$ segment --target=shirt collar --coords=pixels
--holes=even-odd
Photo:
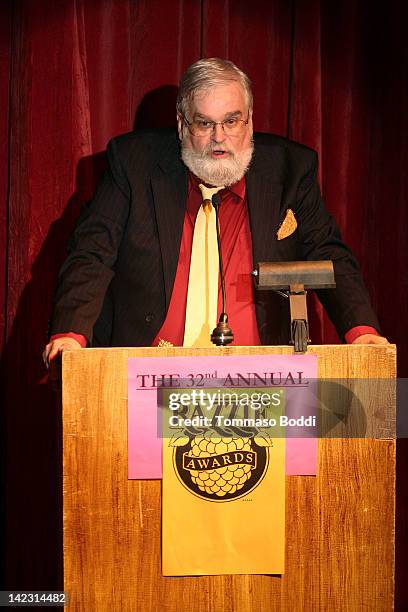
[[[245,175],[236,183],[230,186],[221,192],[222,193],[228,191],[232,192],[233,194],[237,196],[242,200],[245,198],[246,188]],[[189,192],[194,189],[200,192],[199,188],[199,184],[204,182],[195,175],[188,169],[189,181]]]

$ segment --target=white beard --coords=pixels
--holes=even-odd
[[[250,164],[253,153],[254,146],[252,141],[249,147],[240,153],[236,153],[222,146],[214,144],[210,144],[200,153],[195,152],[187,147],[181,142],[181,156],[184,163],[191,172],[206,183],[215,187],[222,186],[228,187],[238,182],[245,174]],[[210,156],[211,150],[226,150],[230,154],[228,158],[222,159],[215,159]]]

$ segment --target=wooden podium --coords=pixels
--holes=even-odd
[[[393,610],[394,576],[395,453],[396,441],[385,432],[384,439],[351,438],[319,439],[318,476],[289,476],[286,480],[286,567],[284,576],[252,575],[186,577],[173,578],[161,576],[161,482],[127,480],[127,357],[141,357],[236,354],[291,354],[291,347],[243,347],[214,349],[113,348],[66,351],[63,356],[63,488],[64,510],[64,587],[71,599],[67,610],[89,612],[247,612],[384,611]],[[318,355],[319,379],[364,379],[394,379],[396,374],[395,346],[330,346],[310,346],[309,352]],[[379,389],[364,405],[368,431],[371,419],[379,415],[385,420],[395,419],[395,398],[392,384]]]

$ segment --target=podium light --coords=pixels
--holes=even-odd
[[[265,262],[258,263],[252,274],[254,278],[255,288],[259,290],[272,290],[289,299],[291,323],[291,344],[294,344],[294,353],[304,353],[307,349],[307,345],[310,341],[306,299],[307,289],[335,288],[334,270],[332,260],[322,261]]]

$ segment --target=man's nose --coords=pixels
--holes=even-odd
[[[218,123],[214,125],[214,126],[212,134],[212,140],[215,142],[223,142],[225,139],[225,133],[223,127],[221,123]]]

